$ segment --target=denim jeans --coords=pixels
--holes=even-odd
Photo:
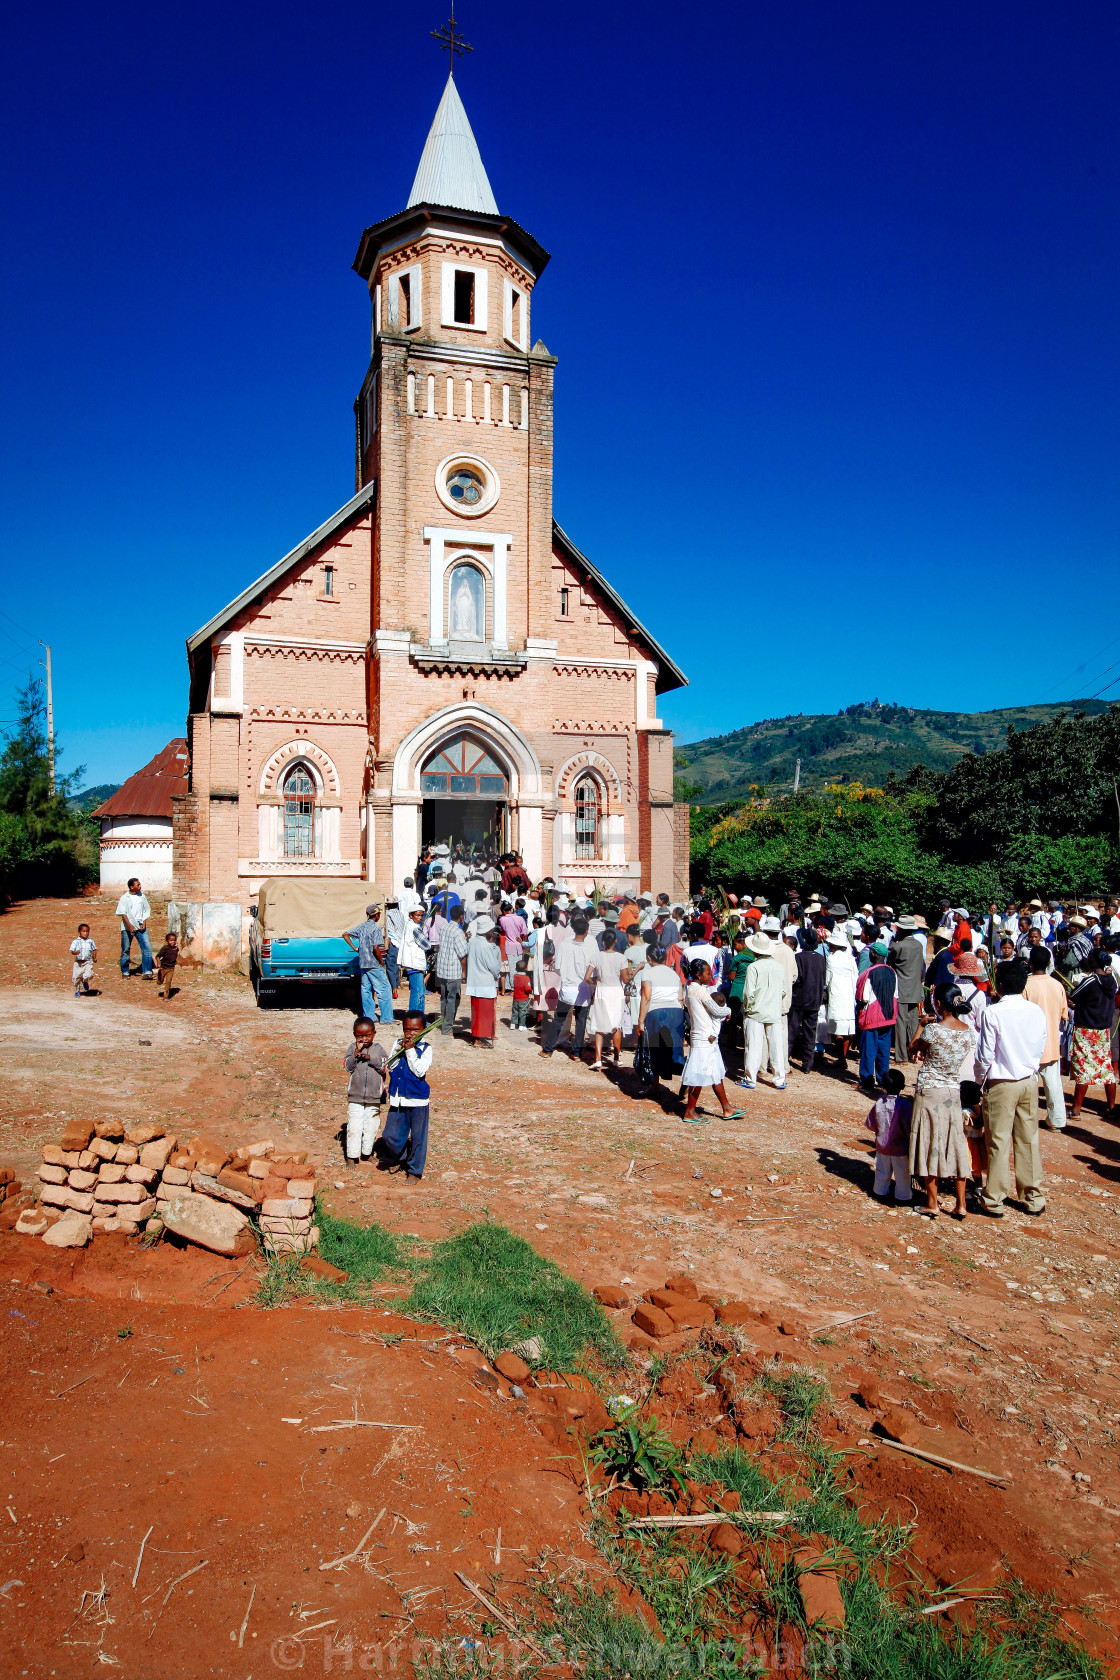
[[[400,978],[399,953],[397,946],[389,944],[386,951],[385,967],[390,986],[395,991],[398,987]]]
[[[392,991],[384,969],[362,969],[360,973],[361,985],[361,1003],[363,1015],[372,1020],[380,1020],[391,1024],[394,1020]]]
[[[422,1106],[390,1108],[379,1143],[379,1152],[389,1164],[404,1167],[409,1176],[422,1177],[426,1161],[430,1107],[426,1104]]]
[[[149,936],[146,930],[137,930],[131,934],[122,926],[121,933],[121,951],[120,964],[122,974],[127,977],[130,972],[131,948],[132,939],[135,938],[140,947],[142,971],[143,975],[150,975],[153,969],[153,955]]]
[[[859,1073],[861,1081],[868,1082],[874,1079],[881,1081],[890,1067],[890,1053],[894,1025],[863,1029],[860,1051]]]
[[[424,969],[410,969],[405,971],[407,975],[409,986],[409,1012],[424,1015],[426,1006],[426,989],[425,985],[426,975]]]

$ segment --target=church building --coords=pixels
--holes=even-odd
[[[537,241],[497,206],[455,81],[449,76],[404,210],[364,230],[353,265],[368,287],[372,310],[371,356],[356,404],[355,495],[189,638],[189,790],[175,799],[175,897],[249,906],[266,877],[355,876],[397,890],[426,842],[490,839],[496,851],[518,850],[533,880],[549,875],[578,887],[684,892],[687,875],[687,808],[673,810],[673,737],[658,718],[658,697],[687,678],[553,516],[553,357],[530,329],[535,290],[549,258]]]

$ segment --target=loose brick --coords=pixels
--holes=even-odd
[[[135,1164],[139,1157],[139,1150],[136,1145],[125,1142],[117,1145],[115,1159],[118,1164],[128,1165]]]
[[[79,1169],[74,1169],[69,1176],[69,1183],[72,1189],[85,1192],[92,1189],[98,1183],[98,1175],[92,1172],[84,1172]]]
[[[121,1119],[110,1117],[94,1121],[94,1132],[97,1137],[117,1142],[124,1138],[124,1123]]]
[[[92,1123],[70,1122],[59,1141],[61,1148],[65,1151],[80,1152],[87,1149],[94,1134],[94,1129]]]
[[[42,1157],[43,1163],[56,1166],[68,1166],[66,1154],[59,1146],[49,1144],[44,1146]]]
[[[287,1184],[287,1196],[297,1199],[313,1199],[316,1191],[316,1182],[313,1178],[288,1179]]]
[[[528,1364],[513,1352],[503,1352],[497,1356],[494,1362],[494,1366],[498,1373],[512,1383],[523,1384],[531,1375],[531,1370]]]
[[[721,1523],[714,1528],[709,1538],[710,1549],[735,1557],[739,1556],[743,1549],[743,1539],[739,1531],[733,1524]]]
[[[64,1184],[68,1182],[68,1170],[63,1166],[45,1162],[38,1169],[38,1176],[41,1182],[54,1185]]]
[[[108,1184],[120,1183],[125,1180],[126,1174],[129,1169],[117,1163],[101,1163],[97,1177],[100,1182]]]
[[[252,1202],[256,1199],[256,1181],[246,1172],[237,1170],[231,1166],[226,1166],[217,1174],[217,1182],[227,1189],[236,1191]]]
[[[687,1274],[677,1274],[667,1280],[664,1287],[679,1296],[694,1300],[698,1298],[698,1289],[694,1281]]]
[[[759,1316],[758,1311],[742,1301],[732,1301],[716,1305],[713,1310],[718,1323],[734,1326],[740,1326],[758,1322]]]
[[[100,1136],[95,1136],[90,1140],[89,1152],[100,1160],[111,1162],[116,1159],[117,1144]]]
[[[260,1203],[262,1216],[300,1218],[309,1218],[313,1211],[313,1204],[310,1200],[291,1198],[271,1198]]]
[[[140,1147],[163,1137],[167,1134],[167,1128],[165,1124],[158,1122],[138,1122],[128,1126],[125,1131],[126,1140]]]
[[[676,1333],[677,1327],[666,1313],[653,1305],[641,1304],[632,1314],[632,1323],[649,1336],[660,1339]]]
[[[104,1202],[110,1202],[118,1204],[138,1203],[147,1199],[145,1186],[128,1182],[114,1183],[99,1182],[97,1189],[98,1199]]]
[[[262,1180],[272,1176],[269,1162],[262,1159],[251,1159],[248,1164],[247,1171],[250,1177]]]
[[[151,1187],[159,1176],[156,1170],[146,1165],[135,1165],[125,1168],[125,1177],[128,1182]]]
[[[139,1164],[144,1167],[159,1172],[163,1170],[167,1163],[172,1152],[170,1139],[165,1137],[146,1144],[140,1149]]]
[[[620,1286],[610,1285],[599,1285],[594,1288],[593,1294],[598,1301],[605,1307],[612,1310],[622,1308],[629,1304],[629,1299],[626,1293]]]
[[[185,1185],[189,1183],[191,1175],[186,1169],[168,1166],[163,1169],[162,1182],[169,1186]]]
[[[712,1308],[698,1300],[671,1305],[665,1309],[668,1317],[678,1329],[698,1329],[707,1327],[715,1322],[715,1316]]]
[[[648,1291],[648,1299],[651,1304],[665,1310],[672,1306],[693,1304],[691,1299],[676,1293],[666,1288],[657,1288]]]

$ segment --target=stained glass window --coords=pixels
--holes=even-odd
[[[421,772],[421,790],[423,794],[465,798],[505,798],[508,793],[508,780],[502,768],[483,745],[464,734],[447,743],[426,762]]]
[[[452,500],[472,507],[480,501],[484,488],[483,480],[478,473],[468,468],[460,468],[448,477],[447,490]]]

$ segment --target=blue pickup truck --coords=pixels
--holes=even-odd
[[[302,986],[353,988],[359,984],[357,952],[342,938],[347,930],[365,921],[367,904],[374,902],[384,905],[384,895],[370,882],[352,879],[314,879],[277,877],[266,880],[259,889],[257,905],[250,910],[250,976],[260,1007]]]

